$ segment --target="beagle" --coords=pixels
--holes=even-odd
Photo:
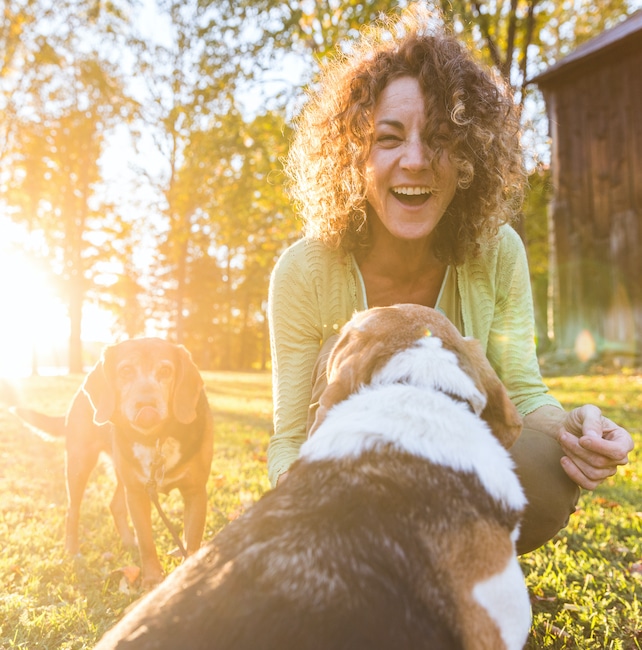
[[[531,621],[530,602],[514,547],[525,498],[506,449],[521,432],[521,419],[476,341],[463,339],[448,320],[432,309],[415,305],[398,305],[359,312],[343,329],[327,363],[328,386],[322,395],[312,432],[286,479],[233,522],[140,602],[99,643],[96,650],[170,648],[233,650],[298,648],[304,650],[368,648],[406,650],[517,650],[525,644]]]
[[[79,522],[80,508],[88,478],[102,451],[112,455],[118,483],[110,507],[118,531],[125,546],[138,546],[141,560],[143,586],[150,587],[160,582],[163,574],[153,537],[149,486],[163,493],[178,487],[185,502],[184,525],[185,550],[189,556],[199,549],[204,531],[207,506],[206,486],[213,454],[212,418],[199,371],[185,348],[158,338],[142,338],[127,340],[105,348],[100,360],[87,376],[75,396],[65,417],[54,417],[18,406],[12,410],[29,425],[54,436],[64,436],[66,445],[66,472],[68,499],[65,548],[71,555],[79,552]],[[129,526],[128,510],[135,530],[136,538]]]

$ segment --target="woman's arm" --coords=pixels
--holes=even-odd
[[[268,308],[272,361],[274,418],[274,431],[268,448],[267,459],[270,482],[274,486],[279,478],[298,457],[299,449],[306,437],[307,412],[310,403],[312,371],[318,354],[322,335],[318,325],[318,302],[314,280],[305,266],[301,248],[304,244],[300,242],[284,253],[277,263],[271,277]]]

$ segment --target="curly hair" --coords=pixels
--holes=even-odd
[[[364,172],[372,141],[374,108],[384,88],[394,79],[408,75],[418,80],[425,102],[427,124],[434,125],[433,134],[440,125],[447,125],[448,139],[431,138],[429,145],[436,153],[445,147],[458,172],[458,190],[435,231],[434,252],[443,262],[458,264],[497,234],[500,225],[511,221],[521,206],[525,176],[520,138],[519,115],[508,85],[474,59],[472,54],[446,27],[440,15],[414,5],[395,18],[387,17],[361,32],[359,41],[347,52],[338,51],[325,65],[315,90],[310,92],[305,107],[295,120],[296,131],[285,166],[289,181],[289,192],[304,222],[306,235],[320,240],[330,247],[351,250],[368,246],[367,208]]]

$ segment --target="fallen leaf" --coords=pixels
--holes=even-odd
[[[135,565],[131,565],[122,568],[121,570],[124,576],[127,580],[130,585],[136,582],[140,575],[141,571],[139,567]]]
[[[534,594],[533,593],[533,597],[536,601],[541,602],[555,602],[558,598],[554,596],[541,596]]]
[[[22,568],[18,565],[12,565],[9,569],[9,581],[16,582],[23,578],[23,573]],[[0,650],[2,650],[2,646],[0,646]]]
[[[118,581],[118,589],[123,593],[130,594],[132,591],[131,587],[138,581],[142,570],[136,565],[130,565],[116,569],[109,574],[108,579],[109,583]]]
[[[612,509],[620,506],[620,504],[614,501],[606,499],[602,497],[595,497],[594,502],[606,508],[608,508]]]
[[[642,560],[631,564],[629,568],[629,573],[635,575],[642,575]]]
[[[223,474],[219,474],[211,479],[215,487],[219,488],[223,486],[226,482],[226,478]]]
[[[228,521],[232,521],[238,518],[245,511],[245,507],[239,506],[234,510],[227,514],[227,517]]]

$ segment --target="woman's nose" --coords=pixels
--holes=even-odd
[[[400,163],[402,167],[410,171],[420,171],[425,169],[429,166],[432,155],[432,151],[424,141],[419,139],[413,139],[405,143],[404,150]]]

